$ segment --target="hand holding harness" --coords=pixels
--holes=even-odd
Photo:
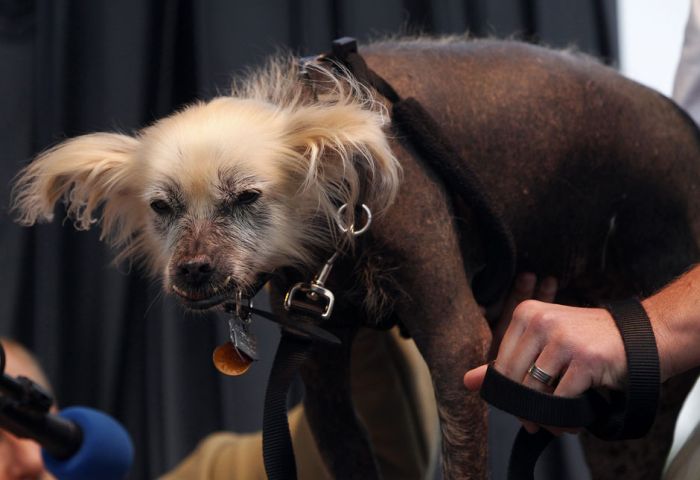
[[[559,397],[531,389],[502,375],[491,364],[488,368],[481,391],[481,397],[494,406],[513,415],[539,424],[564,428],[585,428],[598,438],[609,441],[640,438],[646,434],[653,424],[656,413],[660,389],[660,373],[658,353],[652,328],[648,317],[637,298],[603,305],[613,317],[623,339],[627,360],[627,372],[626,393],[611,391],[609,402],[593,388],[574,398]],[[508,480],[533,479],[535,465],[540,455],[554,437],[550,432],[541,428],[536,434],[530,434],[522,427],[514,442],[508,469]]]

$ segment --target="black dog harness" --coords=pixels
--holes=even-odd
[[[543,425],[570,428],[586,428],[599,438],[609,440],[639,438],[648,432],[654,420],[658,402],[660,378],[658,352],[649,320],[639,301],[631,300],[605,305],[615,320],[624,342],[628,365],[627,393],[610,392],[610,401],[591,389],[577,398],[554,397],[528,388],[503,376],[490,365],[481,391],[482,397],[497,408]],[[475,171],[464,162],[429,113],[413,98],[402,99],[391,85],[370,69],[357,51],[356,40],[346,37],[333,42],[332,53],[319,58],[344,66],[361,82],[375,89],[392,104],[392,119],[399,131],[445,183],[451,194],[458,195],[474,210],[485,238],[487,266],[474,280],[473,290],[478,301],[485,305],[499,297],[512,281],[515,267],[515,248],[512,236]],[[253,311],[282,324],[282,337],[270,376],[266,395],[263,426],[263,454],[269,479],[296,479],[296,469],[287,418],[286,399],[292,378],[308,356],[314,340],[335,343],[335,337],[318,333],[321,327],[299,331],[292,322],[272,316],[266,312]],[[509,479],[532,479],[538,457],[553,437],[544,428],[532,436],[522,428],[514,443],[509,466]]]

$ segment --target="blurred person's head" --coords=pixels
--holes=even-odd
[[[45,469],[41,454],[41,446],[33,440],[19,438],[4,430],[0,430],[0,480],[31,479],[48,479],[52,478]],[[6,353],[6,362],[5,373],[13,377],[22,376],[29,378],[47,390],[52,391],[46,376],[34,356],[24,347],[15,341],[3,338],[0,339]]]

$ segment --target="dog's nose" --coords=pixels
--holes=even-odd
[[[180,263],[177,270],[177,275],[186,282],[192,284],[197,284],[206,282],[211,276],[214,270],[212,263],[209,257],[205,256],[199,256]]]

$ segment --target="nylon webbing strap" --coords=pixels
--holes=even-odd
[[[263,455],[266,473],[270,480],[293,480],[297,479],[296,466],[287,416],[287,396],[290,385],[301,364],[308,358],[312,343],[283,331],[268,382],[265,399],[263,423]]]
[[[604,305],[615,321],[621,334],[626,351],[628,372],[626,393],[612,392],[609,402],[592,389],[575,398],[558,397],[531,389],[500,374],[492,364],[488,367],[481,391],[481,396],[495,407],[524,419],[543,425],[568,428],[586,428],[599,438],[606,440],[617,440],[638,438],[646,434],[651,427],[655,418],[660,388],[660,377],[658,353],[654,336],[648,316],[637,298]],[[522,428],[514,443],[508,470],[508,480],[533,479],[534,467],[539,456],[553,437],[547,433],[529,434]]]
[[[614,319],[623,339],[627,360],[627,382],[626,397],[623,411],[615,421],[616,425],[606,432],[606,438],[627,439],[639,438],[645,435],[651,427],[656,415],[660,390],[660,370],[657,346],[649,318],[638,299],[630,299],[610,303],[604,306],[611,314]]]
[[[487,402],[500,409],[521,418],[527,419],[539,424],[567,428],[578,428],[591,426],[604,409],[602,397],[593,391],[589,391],[577,397],[560,397],[534,390],[503,375],[491,364],[488,368],[481,390],[481,395]]]
[[[518,432],[512,448],[511,456],[509,460],[507,478],[510,480],[534,480],[535,465],[540,456],[554,437],[548,430],[540,429],[534,434],[530,434],[522,427]]]
[[[369,68],[364,60],[358,53],[356,40],[351,37],[343,37],[332,41],[332,57],[349,69],[353,76],[366,85],[371,86],[391,102],[396,104],[401,98],[391,85]]]

